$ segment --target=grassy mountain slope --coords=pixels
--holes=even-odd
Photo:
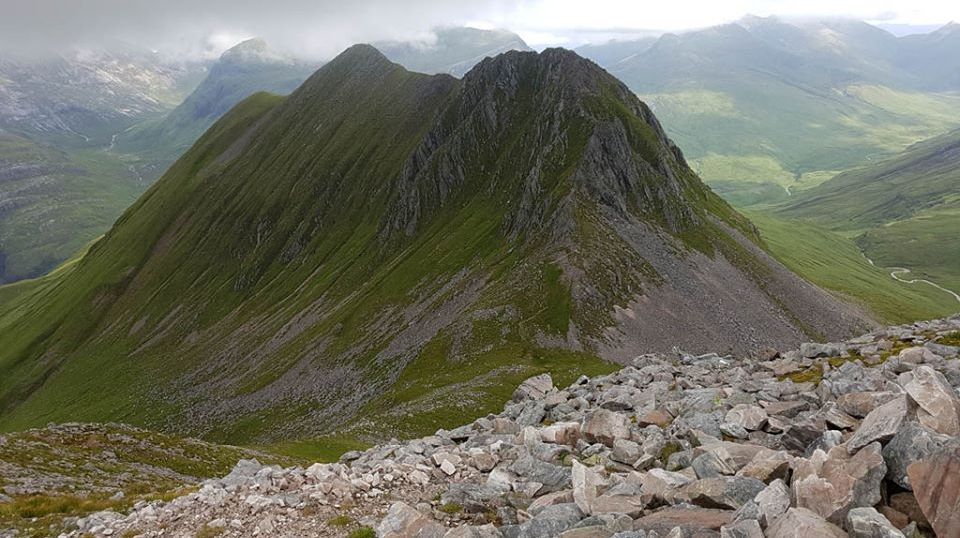
[[[954,132],[917,144],[893,158],[846,172],[819,186],[804,193],[777,211],[786,217],[812,220],[855,239],[868,255],[880,266],[911,268],[917,275],[908,278],[929,278],[951,289],[960,288],[960,242],[956,234],[960,206],[960,132]]]
[[[120,160],[97,149],[62,151],[19,135],[0,132],[0,283],[40,276],[61,263],[93,238],[109,229],[117,213],[117,208],[132,204],[144,187]]]
[[[271,50],[263,40],[253,39],[241,43],[226,51],[210,69],[208,75],[186,99],[162,118],[140,124],[117,138],[117,151],[135,154],[150,161],[149,165],[155,175],[159,175],[178,157],[184,152],[220,117],[245,98],[260,91],[284,95],[293,91],[315,70],[315,66],[282,55]]]
[[[428,432],[501,405],[509,387],[530,374],[550,370],[562,381],[613,368],[603,361],[678,345],[692,351],[729,347],[737,351],[857,331],[864,319],[784,269],[759,249],[753,226],[700,182],[649,110],[626,87],[593,64],[568,51],[512,52],[482,62],[461,80],[445,75],[429,76],[406,71],[369,46],[355,46],[322,68],[286,99],[257,93],[220,120],[74,265],[19,295],[17,312],[0,314],[0,427],[9,430],[56,419],[117,420],[237,442],[263,442],[331,433],[375,437]]]
[[[946,41],[913,43],[866,24],[852,21],[827,21],[790,24],[773,18],[750,17],[739,22],[678,35],[665,35],[641,52],[604,65],[650,103],[700,175],[728,200],[740,206],[787,200],[791,193],[810,188],[857,164],[895,154],[915,142],[943,133],[958,126],[959,86],[932,85],[929,73],[913,69],[917,62],[903,59],[908,50],[933,52],[938,47],[955,51]]]
[[[908,284],[891,279],[889,270],[870,264],[854,240],[820,225],[815,221],[785,219],[763,211],[749,211],[748,215],[757,226],[765,243],[776,258],[801,276],[854,302],[862,304],[886,323],[904,323],[947,316],[960,311],[960,305],[950,296],[929,286]]]
[[[504,30],[486,30],[464,27],[449,27],[435,29],[435,40],[428,41],[386,42],[375,43],[376,48],[392,61],[402,65],[412,71],[433,74],[445,73],[460,77],[484,58],[494,56],[512,50],[528,51],[532,50],[517,34]]]

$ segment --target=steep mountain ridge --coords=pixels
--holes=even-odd
[[[300,437],[350,428],[348,434],[423,432],[497,404],[516,380],[545,370],[563,379],[611,368],[601,361],[679,345],[693,350],[724,347],[746,351],[768,345],[852,332],[865,323],[864,318],[788,272],[761,251],[751,225],[701,183],[645,105],[611,75],[569,51],[511,52],[483,61],[462,79],[408,72],[368,45],[357,45],[324,66],[286,99],[255,94],[219,121],[63,277],[39,289],[16,313],[0,313],[0,333],[9,344],[0,354],[0,427],[12,428],[56,417],[118,419],[235,442]]]

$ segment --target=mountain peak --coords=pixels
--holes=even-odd
[[[234,63],[238,64],[243,63],[293,63],[291,58],[271,48],[266,41],[260,38],[253,38],[244,41],[227,50],[221,55],[220,60],[223,63]]]

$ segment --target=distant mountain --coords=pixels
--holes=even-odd
[[[922,80],[925,88],[939,91],[960,89],[960,29],[960,23],[951,23],[933,32],[906,36],[901,39],[902,46],[897,58],[900,64],[914,73]]]
[[[109,50],[73,50],[57,56],[21,56],[0,52],[0,283],[38,276],[55,267],[107,230],[118,215],[146,189],[146,181],[131,169],[127,158],[103,150],[111,146],[116,134],[138,123],[159,117],[174,107],[196,85],[206,68],[200,63],[170,62],[153,53],[118,44]]]
[[[623,62],[629,62],[637,55],[647,51],[659,38],[651,36],[637,39],[623,40],[614,40],[603,43],[586,44],[574,49],[577,53],[609,69]]]
[[[170,62],[153,53],[126,46],[106,50],[73,50],[57,56],[21,56],[0,54],[0,128],[18,133],[53,141],[64,147],[100,147],[108,145],[112,135],[146,118],[159,116],[175,107],[204,74],[203,64]]]
[[[960,290],[960,189],[960,130],[917,144],[895,157],[844,173],[817,187],[804,192],[778,210],[779,214],[792,218],[810,220],[850,235],[857,235],[857,242],[869,257],[881,266],[909,268],[954,290]]]
[[[156,174],[160,173],[196,141],[202,133],[231,108],[244,99],[260,91],[284,95],[294,90],[316,69],[316,65],[287,56],[273,50],[262,39],[252,39],[243,42],[228,50],[211,67],[207,76],[188,97],[173,110],[158,120],[138,125],[118,138],[117,145],[119,151],[154,156],[162,162],[155,166]]]
[[[184,80],[193,76],[185,67],[169,67],[152,54],[116,53],[79,54],[29,63],[0,63],[0,69],[14,80],[6,94],[0,93],[0,123],[12,131],[0,135],[0,283],[39,276],[55,267],[105,231],[130,204],[219,117],[243,99],[258,91],[289,93],[313,72],[314,66],[279,55],[260,40],[247,40],[226,52],[184,101],[178,92],[190,84]]]
[[[392,61],[400,64],[413,71],[431,74],[447,73],[458,77],[462,76],[476,64],[487,57],[492,57],[511,50],[528,51],[532,50],[517,34],[504,30],[485,30],[463,27],[435,29],[435,40],[418,42],[414,41],[400,42],[396,41],[375,43],[374,46]]]
[[[784,200],[792,193],[816,185],[838,172],[870,159],[892,155],[911,144],[960,126],[960,96],[929,91],[960,88],[948,79],[960,70],[950,68],[960,57],[960,45],[954,44],[952,26],[927,36],[897,37],[865,23],[848,20],[825,20],[790,23],[776,18],[749,17],[734,23],[678,35],[666,34],[651,44],[640,40],[631,55],[597,55],[603,66],[647,99],[702,176],[728,199],[742,206]],[[616,43],[615,50],[631,50],[627,44]],[[948,68],[937,71],[938,62]]]
[[[754,227],[701,182],[648,108],[616,78],[570,51],[510,52],[483,60],[462,78],[408,72],[371,47],[358,44],[324,66],[287,98],[255,93],[218,121],[79,261],[55,275],[14,289],[0,320],[0,429],[66,419],[118,419],[235,442],[314,436],[347,428],[380,436],[430,432],[499,407],[520,379],[550,370],[560,382],[612,368],[600,359],[623,360],[648,351],[731,349],[742,354],[772,344],[838,337],[863,327],[865,318],[786,270],[760,249]]]

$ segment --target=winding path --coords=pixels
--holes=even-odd
[[[905,275],[913,272],[909,269],[900,267],[890,267],[890,275],[893,279],[906,284],[916,284],[921,283],[929,285],[951,295],[960,303],[960,294],[952,290],[943,287],[936,283],[926,279],[904,279],[899,275]],[[873,260],[866,256],[866,254],[861,251],[861,253],[866,260],[871,264],[869,265],[876,267],[876,265]]]

